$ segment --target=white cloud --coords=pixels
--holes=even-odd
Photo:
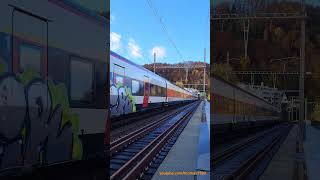
[[[141,48],[139,46],[135,41],[133,38],[130,38],[128,42],[128,45],[129,55],[134,58],[141,58],[142,56]]]
[[[111,32],[110,37],[110,49],[113,51],[118,51],[121,47],[121,35],[114,32]]]
[[[152,48],[150,52],[152,57],[154,56],[154,53],[156,53],[156,58],[161,60],[162,59],[166,57],[166,49],[163,47],[160,46],[156,46]]]

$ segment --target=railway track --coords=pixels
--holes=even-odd
[[[111,179],[137,179],[143,177],[143,179],[150,179],[157,168],[165,157],[183,129],[200,103],[198,102],[194,102],[170,114],[166,115],[157,121],[155,121],[112,142],[110,150],[110,171]]]
[[[288,124],[283,124],[268,130],[267,130],[243,141],[237,144],[233,145],[218,153],[214,154],[212,161],[212,176],[216,179],[257,179],[259,177],[270,160],[289,132],[292,126]]]
[[[213,130],[213,137],[214,147],[217,147],[224,144],[226,142],[234,141],[238,141],[242,139],[252,135],[271,128],[275,126],[280,124],[280,122],[274,121],[258,121],[254,122],[250,122],[252,123],[247,122],[243,122],[235,124],[230,123],[224,124],[215,124]]]
[[[136,122],[135,120],[134,123],[129,123],[117,128],[112,130],[110,134],[110,141],[111,143],[137,130],[137,129],[141,129],[141,127],[146,127],[146,125],[150,125],[153,121],[155,123],[161,121],[159,120],[163,119],[169,115],[173,114],[186,106],[188,104],[184,104],[177,108],[173,109],[172,107],[167,109],[167,111],[161,112],[163,113],[158,112],[154,114],[150,114],[147,116],[145,115],[141,117],[136,118]]]
[[[124,115],[123,115],[116,117],[111,117],[111,128],[112,132],[114,130],[130,124],[135,123],[140,120],[149,118],[157,115],[162,114],[171,110],[176,109],[177,105],[180,106],[186,105],[191,102],[183,102],[185,103],[173,104],[167,106],[151,108],[144,111],[141,111]]]

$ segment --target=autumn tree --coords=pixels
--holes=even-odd
[[[216,75],[220,77],[229,81],[236,82],[237,80],[236,76],[233,74],[232,73],[233,69],[232,68],[229,64],[223,63],[213,63],[211,67],[212,67],[211,72]]]
[[[251,62],[249,56],[246,57],[246,59],[243,55],[241,56],[240,57],[240,66],[242,71],[248,70],[249,67]]]

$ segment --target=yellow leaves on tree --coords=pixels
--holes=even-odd
[[[177,81],[176,84],[177,86],[182,87],[184,86],[183,82],[179,81]]]
[[[311,115],[312,120],[316,121],[320,121],[320,103],[317,103],[315,106],[313,111]]]
[[[236,77],[231,73],[232,71],[232,67],[230,65],[223,63],[225,64],[219,63],[213,63],[211,67],[211,72],[216,75],[220,77],[229,81],[235,82],[236,81]]]
[[[246,59],[244,56],[241,56],[240,59],[240,67],[242,71],[248,70],[248,66],[249,67],[251,62],[249,56],[248,58],[248,55]]]

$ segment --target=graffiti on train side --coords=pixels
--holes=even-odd
[[[131,89],[126,87],[119,83],[116,85],[114,84],[110,85],[110,95],[111,93],[110,100],[110,110],[112,115],[118,115],[127,114],[132,112],[136,112],[136,105],[135,100],[131,92]]]
[[[47,164],[74,159],[81,159],[82,155],[82,145],[77,133],[79,121],[76,114],[71,113],[65,87],[63,84],[55,84],[50,80],[45,80],[41,78],[32,70],[28,70],[20,74],[1,73],[0,78],[0,169],[9,167],[39,164]]]

